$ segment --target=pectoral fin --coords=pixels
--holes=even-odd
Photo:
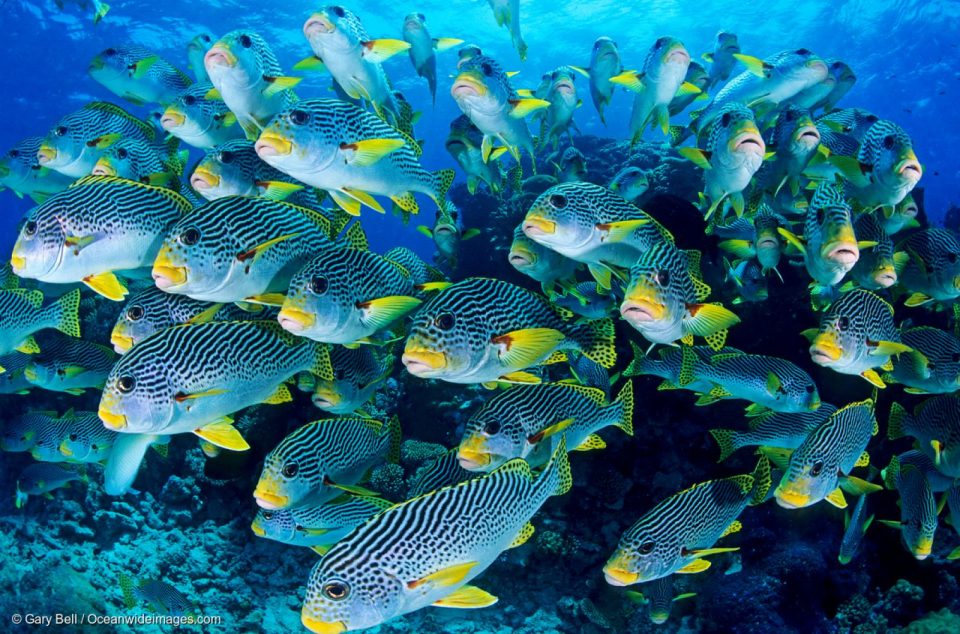
[[[193,430],[193,433],[214,445],[233,451],[243,451],[248,450],[250,446],[233,426],[233,420],[228,417],[224,417],[201,428]]]
[[[508,548],[515,548],[520,546],[527,542],[534,533],[535,531],[533,524],[528,522],[521,530]]]
[[[407,587],[413,589],[425,584],[440,588],[453,586],[463,581],[478,562],[474,561],[469,561],[444,568],[424,577],[407,582]]]
[[[421,300],[413,297],[405,296],[388,296],[358,303],[358,308],[364,311],[363,321],[372,325],[378,330],[382,329],[408,313],[420,304]]]
[[[825,497],[825,500],[835,507],[843,509],[847,508],[848,505],[843,493],[842,489],[838,487]]]
[[[512,118],[520,119],[534,112],[550,106],[550,102],[545,100],[533,98],[525,98],[521,99],[511,99],[509,102],[513,108],[509,113]]]
[[[99,294],[113,301],[122,301],[127,295],[129,291],[124,283],[110,271],[82,278],[82,282]]]
[[[432,606],[439,607],[465,609],[474,609],[487,607],[494,604],[498,601],[497,597],[481,589],[474,586],[463,586],[451,594],[433,603]]]
[[[366,41],[361,43],[363,59],[378,64],[401,52],[408,50],[411,46],[409,43],[402,40],[387,38]]]
[[[711,564],[707,559],[696,559],[675,572],[678,574],[693,574],[702,572],[710,568]]]
[[[389,154],[399,149],[405,145],[405,141],[401,139],[382,138],[378,139],[369,139],[347,143],[341,143],[340,150],[344,153],[349,164],[362,167],[372,165]]]
[[[600,241],[614,243],[626,240],[633,236],[635,230],[649,223],[650,219],[635,219],[616,222],[606,223],[599,223],[595,226],[598,230],[606,234]]]
[[[597,434],[589,434],[580,445],[572,449],[574,451],[587,451],[604,449],[607,446],[604,440]]]
[[[271,97],[279,93],[284,90],[291,89],[302,81],[302,78],[296,77],[289,77],[279,76],[275,77],[267,76],[263,76],[264,81],[268,84],[261,92],[266,97]]]
[[[556,329],[546,328],[532,328],[509,332],[492,338],[490,343],[504,347],[498,355],[502,364],[509,367],[525,368],[536,364],[542,359],[548,356],[566,338],[564,334]]]
[[[300,235],[299,233],[292,233],[276,237],[260,244],[244,252],[239,253],[236,257],[239,261],[243,262],[249,260],[255,260],[261,256],[266,250],[273,246],[289,239],[294,238]]]
[[[544,439],[554,435],[562,431],[568,427],[574,422],[574,418],[568,418],[555,423],[536,433],[528,436],[527,441],[531,444],[535,444],[540,442]]]

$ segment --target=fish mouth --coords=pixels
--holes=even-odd
[[[781,485],[777,487],[774,494],[778,504],[783,508],[794,509],[806,507],[810,504],[810,495],[798,492],[792,490],[786,489]]]
[[[157,287],[163,290],[184,284],[188,279],[187,268],[183,266],[176,266],[169,260],[169,256],[162,250],[152,268],[151,275]]]
[[[876,284],[883,288],[888,288],[896,284],[898,277],[895,271],[896,270],[884,268],[876,272],[873,279]]]
[[[467,449],[460,449],[458,452],[458,461],[461,467],[469,471],[477,471],[489,465],[491,460],[490,455]]]
[[[61,454],[67,457],[72,457],[74,452],[70,448],[66,439],[59,445],[59,450]]]
[[[559,93],[567,95],[571,95],[576,91],[572,82],[568,80],[564,80],[554,84],[554,90]]]
[[[453,98],[472,97],[477,97],[485,95],[488,91],[486,85],[478,78],[467,72],[458,75],[451,88],[451,95]]]
[[[134,344],[133,338],[128,336],[117,333],[112,333],[110,341],[115,351],[119,354],[123,354],[131,349]]]
[[[532,254],[526,251],[516,250],[511,250],[507,257],[510,264],[517,268],[532,266],[534,263]]]
[[[296,333],[305,331],[310,328],[315,324],[316,319],[315,315],[299,309],[287,306],[282,308],[277,318],[282,328],[290,332]]]
[[[765,151],[765,145],[759,133],[755,129],[743,132],[735,137],[732,145],[735,152],[743,151],[746,152],[751,152],[762,155]]]
[[[798,142],[800,142],[811,147],[820,143],[821,139],[821,135],[816,127],[812,125],[805,126],[799,130],[796,137]]]
[[[160,122],[162,127],[166,130],[170,130],[182,126],[185,121],[185,116],[171,107],[166,110],[163,114]]]
[[[919,181],[922,176],[922,168],[915,156],[909,156],[898,164],[896,170],[899,175],[907,180],[914,182]]]
[[[261,537],[265,537],[266,533],[265,529],[255,522],[251,524],[251,530],[256,536]]]
[[[822,366],[828,365],[837,362],[842,356],[842,348],[834,341],[832,337],[821,335],[814,339],[809,351],[812,361]]]
[[[776,238],[768,236],[758,239],[756,243],[756,248],[759,252],[760,249],[777,249],[779,246],[779,242]]]
[[[259,156],[263,157],[289,155],[292,151],[292,145],[289,140],[277,134],[268,132],[263,132],[255,143],[255,150]]]
[[[88,67],[88,72],[90,73],[101,70],[105,67],[105,62],[103,58],[99,55],[93,59]]]
[[[218,186],[221,180],[219,176],[205,169],[198,167],[193,173],[190,178],[190,185],[198,191],[210,189]]]
[[[329,389],[322,389],[315,392],[312,398],[314,405],[321,408],[336,407],[342,400],[341,395],[334,391]]]
[[[336,27],[330,19],[323,13],[315,13],[304,23],[303,32],[308,39],[314,35],[323,35],[331,33],[336,30]]]
[[[415,19],[411,19],[405,20],[404,25],[404,29],[412,31],[418,31],[422,28],[419,20],[414,18]]]
[[[920,539],[912,553],[917,560],[924,560],[932,553],[932,539],[924,537]]]
[[[621,304],[620,309],[621,316],[627,321],[632,324],[654,322],[663,319],[665,307],[661,304],[647,299],[636,298],[636,299],[629,298]]]
[[[555,234],[557,223],[538,216],[529,216],[528,214],[523,223],[523,233],[532,238],[539,236],[543,236]]]
[[[605,579],[609,585],[621,587],[635,584],[640,581],[640,573],[631,572],[623,568],[616,566],[612,566],[608,564],[603,569]]]
[[[26,266],[26,258],[22,256],[12,255],[10,261],[11,266],[12,270],[16,273],[22,272]]]
[[[255,490],[253,494],[256,502],[259,507],[268,510],[278,510],[286,507],[289,503],[289,496],[279,495],[266,490],[258,486]]]
[[[809,69],[816,72],[818,74],[822,74],[826,76],[828,72],[828,68],[826,64],[823,60],[819,59],[811,59],[806,62],[805,66]]]
[[[859,260],[859,249],[855,242],[842,241],[826,245],[824,252],[824,259],[845,267],[852,267]]]
[[[227,47],[222,44],[218,44],[209,49],[204,56],[204,65],[208,68],[220,66],[227,67],[231,67],[236,66],[238,59]]]
[[[106,427],[115,430],[121,430],[127,426],[127,420],[125,415],[115,413],[102,406],[98,409],[98,415],[99,417]]]
[[[57,150],[46,144],[42,144],[37,153],[38,162],[42,165],[44,165],[54,161],[57,156]]]
[[[117,170],[111,165],[103,159],[100,159],[95,165],[91,173],[92,175],[105,176],[117,176]]]
[[[301,621],[302,625],[315,634],[340,634],[346,631],[347,627],[343,622],[337,621],[333,622],[323,621],[310,616],[302,612],[301,615]]]
[[[437,352],[429,349],[411,347],[405,350],[401,360],[407,371],[416,376],[429,376],[446,367],[447,363],[445,354],[441,352]]]
[[[669,64],[689,64],[691,60],[689,53],[683,46],[679,45],[668,52],[665,61]]]

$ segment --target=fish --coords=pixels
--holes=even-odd
[[[433,240],[441,259],[446,263],[450,270],[456,270],[459,260],[460,246],[462,242],[481,235],[481,230],[476,228],[461,229],[459,222],[459,212],[453,204],[448,202],[444,208],[438,209],[435,215],[435,225],[431,228],[421,224],[416,229],[422,234]]]
[[[723,348],[728,328],[740,322],[739,317],[719,304],[704,303],[712,289],[703,281],[700,269],[700,253],[696,251],[684,251],[669,243],[662,242],[652,246],[643,253],[630,271],[630,280],[624,292],[624,299],[619,308],[621,317],[640,332],[642,336],[653,344],[671,344],[677,341],[692,346],[694,336],[704,337],[709,345],[716,350]]]
[[[507,258],[513,268],[541,284],[541,289],[546,296],[553,297],[558,286],[562,289],[567,288],[575,277],[576,272],[580,264],[534,241],[524,233],[522,227],[518,226],[514,229],[513,238]]]
[[[411,46],[408,50],[411,62],[418,75],[428,80],[428,87],[433,101],[435,104],[437,83],[436,66],[436,53],[445,51],[463,43],[463,40],[452,38],[433,38],[426,26],[426,17],[421,13],[410,13],[405,17],[402,28],[403,40]]]
[[[379,333],[418,307],[422,300],[417,296],[416,281],[404,267],[384,257],[364,249],[334,248],[319,251],[318,255],[292,275],[278,317],[281,327],[296,335],[327,343],[343,344],[368,343]]]
[[[64,190],[73,182],[74,178],[42,166],[38,160],[38,152],[44,140],[42,137],[28,137],[17,144],[0,157],[0,188],[8,188],[21,198],[25,196],[30,198],[36,203],[42,203],[52,195]]]
[[[92,102],[61,118],[44,139],[36,153],[40,166],[76,179],[89,175],[104,151],[103,144],[117,138],[135,139],[150,143],[157,143],[157,130],[147,123],[135,117],[116,105],[106,102]]]
[[[934,537],[938,522],[938,507],[929,481],[921,465],[910,458],[918,453],[911,451],[891,458],[891,462],[882,472],[886,489],[898,491],[900,498],[900,521],[879,520],[885,524],[899,528],[903,542],[909,552],[918,560],[923,560],[930,556]]]
[[[710,63],[709,76],[709,86],[716,86],[728,80],[739,60],[735,55],[742,54],[737,34],[721,31],[716,35],[713,51],[702,55],[703,59]]]
[[[214,88],[210,82],[202,82],[189,87],[175,97],[162,113],[160,123],[165,131],[184,142],[196,148],[209,149],[236,139],[245,138],[245,133],[237,123],[237,119],[222,100],[208,99],[207,94]]]
[[[608,402],[603,390],[566,383],[515,386],[486,401],[468,420],[459,446],[458,457],[461,467],[469,471],[490,472],[517,458],[524,458],[534,469],[546,463],[562,438],[566,439],[566,446],[575,451],[586,451],[605,448],[606,443],[596,432],[609,426],[615,426],[629,436],[633,436],[633,385],[627,380],[614,402]]]
[[[739,449],[750,446],[773,447],[783,449],[796,449],[803,443],[812,431],[825,421],[838,409],[829,403],[823,403],[814,411],[793,413],[767,412],[748,420],[749,431],[717,428],[708,431],[717,443],[720,453],[718,462],[723,462]]]
[[[90,3],[85,0],[77,0],[74,2],[81,10],[88,11],[92,9],[93,12],[92,19],[94,26],[98,25],[106,15],[110,9],[110,5],[100,0],[92,0]],[[55,0],[55,4],[59,10],[63,11],[67,0]]]
[[[311,15],[304,24],[302,31],[313,52],[313,56],[304,59],[295,66],[296,70],[325,68],[345,93],[352,99],[362,99],[371,103],[379,113],[385,111],[394,115],[400,112],[393,98],[389,83],[381,63],[396,54],[411,49],[411,44],[406,41],[386,38],[371,39],[357,15],[342,6],[328,5]]]
[[[960,339],[949,332],[929,326],[919,326],[901,330],[901,342],[912,350],[893,359],[893,370],[881,376],[885,382],[904,384],[906,392],[914,394],[944,394],[953,392],[960,388]]]
[[[24,371],[26,379],[32,384],[42,389],[78,395],[83,394],[88,389],[100,390],[117,357],[112,349],[90,341],[60,334],[54,338],[52,333],[42,339],[41,351],[34,355]]]
[[[891,121],[881,119],[870,126],[860,145],[858,153],[854,156],[834,155],[831,160],[849,182],[848,195],[866,209],[881,207],[894,208],[914,189],[923,176],[923,169],[914,151],[912,139],[899,125]]]
[[[301,615],[301,623],[312,632],[331,634],[367,628],[429,605],[456,608],[478,608],[494,604],[498,598],[467,583],[484,572],[506,549],[524,544],[534,532],[530,520],[550,497],[564,494],[573,486],[565,444],[561,442],[547,466],[536,478],[524,460],[512,460],[490,474],[417,497],[383,511],[333,547],[311,570]],[[428,515],[439,520],[426,528],[419,519]]]
[[[256,32],[245,30],[235,30],[224,35],[207,50],[204,56],[204,65],[214,90],[207,94],[208,98],[220,97],[234,115],[249,140],[256,140],[261,131],[273,117],[297,99],[291,89],[303,79],[285,76],[273,51],[264,39]]]
[[[776,122],[768,137],[767,150],[774,152],[774,156],[765,163],[765,179],[773,189],[773,195],[777,195],[784,186],[788,187],[792,196],[797,196],[805,182],[804,171],[817,154],[820,147],[821,135],[808,109],[791,104],[782,107],[776,118]]]
[[[466,279],[435,293],[413,314],[410,332],[406,340],[402,361],[409,373],[421,378],[433,378],[464,384],[510,381],[530,382],[533,378],[525,370],[548,360],[559,350],[576,350],[608,369],[615,363],[613,323],[606,319],[579,324],[571,321],[571,315],[554,307],[543,297],[501,280],[477,277]]]
[[[190,78],[151,50],[136,44],[124,44],[107,48],[94,57],[87,70],[90,77],[118,96],[137,106],[142,106],[153,103],[164,105],[172,102],[177,94],[188,88],[193,83]]]
[[[367,418],[338,418],[321,420],[306,424],[285,438],[267,455],[253,495],[259,508],[270,510],[294,509],[328,502],[347,492],[369,494],[355,485],[375,466],[386,461],[394,462],[398,459],[401,439],[399,422],[395,416],[386,422]]]
[[[859,496],[852,512],[845,512],[844,532],[842,537],[838,555],[839,562],[843,565],[847,565],[852,561],[859,551],[865,534],[874,520],[874,514],[868,514],[867,505],[868,496],[864,494]]]
[[[761,166],[766,154],[766,146],[754,119],[754,113],[741,103],[735,102],[723,106],[711,128],[705,148],[685,147],[678,150],[679,154],[704,170],[704,189],[700,197],[700,205],[706,219],[710,219],[718,210],[720,218],[724,217],[728,208],[732,209],[737,217],[742,217],[745,205],[743,193]]]
[[[908,193],[903,200],[897,205],[892,208],[886,207],[881,208],[881,215],[878,219],[886,233],[891,236],[905,229],[914,228],[920,228],[920,224],[916,219],[919,213],[919,208],[912,195]]]
[[[657,376],[663,380],[657,391],[683,389],[705,394],[714,389],[715,385],[708,381],[698,380],[695,376],[690,378],[688,367],[690,360],[683,352],[684,347],[661,347],[658,351],[658,359],[648,355],[631,339],[629,343],[633,353],[633,359],[623,373],[625,377],[644,375]],[[711,347],[705,346],[689,346],[695,356],[709,362],[710,357],[717,353]],[[727,346],[718,351],[723,354],[744,354],[741,350]],[[681,387],[680,380],[681,370],[684,370],[684,383]]]
[[[161,434],[192,433],[217,446],[236,451],[246,450],[249,446],[233,426],[229,414],[258,403],[276,404],[291,401],[291,395],[283,382],[303,371],[311,371],[324,378],[333,378],[327,346],[290,335],[274,321],[232,321],[181,325],[168,328],[146,339],[120,358],[107,377],[98,412],[107,427],[128,434]]]
[[[612,102],[612,98],[616,85],[610,81],[612,77],[620,75],[623,70],[618,44],[610,37],[602,36],[597,38],[592,48],[590,63],[587,69],[575,66],[570,66],[573,70],[589,78],[591,98],[601,122],[606,125],[604,110]]]
[[[318,408],[333,414],[346,415],[356,412],[369,402],[377,390],[390,375],[396,358],[388,352],[380,352],[373,346],[362,346],[355,348],[348,348],[341,346],[332,346],[330,354],[334,377],[332,380],[318,379],[309,373],[301,374],[308,381],[300,387],[309,387],[313,404]]]
[[[680,114],[695,101],[699,99],[706,99],[707,95],[706,91],[709,86],[709,77],[707,72],[701,64],[696,61],[691,60],[686,72],[684,82],[681,86],[689,84],[686,88],[679,90],[676,96],[675,95],[668,106],[668,115],[673,116]],[[695,91],[688,86],[698,89]]]
[[[59,450],[63,438],[68,434],[68,430],[72,425],[73,410],[69,410],[63,417],[56,416],[54,411],[49,412],[51,419],[44,423],[39,424],[34,430],[34,434],[29,452],[34,460],[41,462],[50,462],[57,463],[66,462],[67,458]]]
[[[817,118],[816,124],[821,134],[821,142],[831,153],[843,156],[856,156],[860,146],[871,126],[879,120],[878,116],[866,110],[858,108],[844,108],[824,114]],[[830,172],[831,177],[835,176],[837,172]]]
[[[650,189],[650,173],[635,166],[629,166],[620,170],[613,178],[608,185],[608,189],[617,193],[630,203],[634,203]]]
[[[498,26],[506,27],[509,31],[514,49],[516,50],[521,62],[526,61],[528,48],[521,35],[520,20],[520,5],[519,0],[488,0]]]
[[[323,554],[331,546],[345,537],[355,529],[380,512],[394,504],[376,497],[344,496],[337,500],[317,505],[305,506],[289,509],[271,510],[260,508],[250,527],[256,536],[291,545],[309,547]]]
[[[854,467],[867,465],[870,459],[865,450],[872,436],[878,434],[878,426],[874,412],[874,402],[868,399],[843,406],[812,431],[805,441],[791,454],[783,476],[775,491],[776,502],[783,508],[796,509],[812,505],[824,499],[837,508],[847,508],[841,485],[851,493],[864,494],[881,488],[849,474]]]
[[[484,475],[480,472],[467,471],[460,465],[458,455],[459,447],[454,447],[433,460],[425,463],[412,475],[407,498],[412,499],[441,488],[453,485]]]
[[[691,93],[700,94],[700,89],[684,82],[691,59],[688,51],[680,41],[667,35],[657,39],[648,51],[641,71],[627,71],[611,78],[611,83],[620,85],[635,93],[630,122],[631,146],[637,143],[648,125],[652,128],[658,126],[665,135],[669,130],[669,106],[675,97]]]
[[[71,462],[94,463],[102,463],[109,457],[118,434],[104,426],[96,412],[79,412],[73,413],[69,412],[62,417],[70,421],[66,428],[59,447],[59,452]]]
[[[460,109],[483,134],[481,150],[483,160],[489,162],[495,150],[494,143],[499,141],[520,164],[520,149],[530,154],[534,173],[536,172],[534,142],[524,118],[549,106],[549,101],[532,97],[523,97],[513,88],[505,71],[495,59],[479,53],[458,64],[458,72],[451,88],[451,95]]]
[[[561,156],[559,162],[555,164],[558,182],[578,182],[586,180],[587,174],[587,166],[586,157],[580,151],[573,147],[568,147]]]
[[[833,59],[826,59],[825,61],[828,65],[828,72],[834,81],[829,93],[821,98],[811,106],[811,109],[823,108],[823,112],[828,113],[834,110],[841,99],[852,89],[858,79],[850,66],[841,60]]]
[[[950,488],[945,496],[946,500],[946,504],[949,510],[949,523],[953,526],[955,531],[960,522],[960,487],[954,486]],[[947,559],[952,561],[960,557],[960,547],[954,549],[947,555]]]
[[[811,342],[809,353],[813,362],[843,374],[859,375],[877,388],[887,387],[874,368],[893,369],[892,356],[911,352],[911,348],[901,342],[899,330],[894,323],[894,308],[873,292],[861,289],[855,289],[843,294],[821,318],[819,329],[809,329],[803,333]]]
[[[205,32],[200,32],[187,43],[187,55],[191,71],[197,84],[209,83],[209,77],[205,68],[204,59],[206,53],[216,40],[212,34]]]
[[[578,96],[575,83],[576,73],[568,66],[561,66],[548,73],[549,83],[545,94],[542,98],[551,103],[548,107],[537,112],[536,116],[540,119],[539,146],[543,148],[550,144],[554,149],[558,147],[561,135],[566,132],[572,144],[572,131],[580,132],[573,118],[576,109],[583,105]]]
[[[682,593],[674,596],[674,580],[672,576],[657,579],[644,586],[646,593],[635,591],[627,591],[626,594],[631,600],[648,606],[648,615],[651,622],[657,625],[663,624],[668,620],[672,610],[673,603],[685,599],[694,597],[697,593]]]
[[[573,260],[586,264],[592,275],[605,289],[611,289],[612,267],[627,268],[633,265],[646,250],[659,243],[673,243],[673,236],[650,215],[629,203],[617,194],[601,186],[589,182],[556,184],[541,194],[529,209],[522,223],[524,233],[534,241]]]
[[[71,482],[78,481],[87,481],[87,477],[83,469],[83,465],[77,465],[45,462],[32,464],[21,471],[16,482],[16,496],[15,505],[18,509],[23,507],[30,495],[49,495],[50,492],[60,488],[68,487]]]
[[[502,193],[504,186],[504,177],[498,161],[484,161],[481,149],[483,138],[483,134],[470,120],[466,115],[461,114],[450,123],[450,131],[444,146],[467,176],[467,188],[471,195],[476,193],[480,183],[485,183],[492,193],[497,194]]]
[[[11,259],[14,271],[18,276],[51,283],[82,283],[107,299],[119,302],[128,294],[128,289],[116,273],[151,266],[161,248],[164,237],[171,226],[194,207],[183,197],[168,189],[110,176],[89,176],[78,181],[73,185],[27,213],[21,224]]]
[[[0,450],[13,453],[30,451],[36,444],[38,438],[45,429],[55,427],[59,418],[56,412],[36,410],[24,413],[5,419],[0,434]]]
[[[944,394],[925,400],[911,413],[898,403],[892,403],[888,424],[888,439],[895,440],[906,436],[916,439],[919,450],[932,460],[937,470],[950,477],[960,477],[960,428],[957,423],[960,412],[960,397],[954,394]]]
[[[333,244],[333,229],[329,220],[318,212],[284,202],[259,197],[229,196],[210,201],[171,225],[165,233],[152,265],[152,276],[158,288],[169,293],[182,294],[197,300],[212,302],[243,302],[262,295],[285,292],[292,278],[307,257]]]
[[[908,308],[923,305],[933,301],[950,302],[960,297],[960,239],[953,233],[948,230],[939,228],[930,228],[910,234],[897,248],[907,253],[909,257],[898,279],[901,284],[912,293],[904,303]]]
[[[428,195],[438,207],[443,207],[447,191],[455,176],[452,168],[430,173],[423,168],[413,142],[376,116],[352,104],[337,100],[315,99],[302,101],[278,114],[263,131],[256,143],[256,151],[263,161],[294,178],[307,184],[327,191],[336,204],[351,215],[359,215],[361,204],[382,213],[384,209],[371,195],[388,196],[402,213],[415,214],[420,210],[413,192]]]
[[[5,355],[17,351],[30,354],[40,352],[40,348],[33,336],[36,332],[52,328],[71,336],[80,337],[80,326],[78,313],[80,302],[80,291],[76,289],[65,294],[55,301],[43,307],[44,296],[40,290],[11,289],[0,291],[0,354]],[[5,372],[14,369],[3,366]]]
[[[123,597],[124,605],[128,608],[134,607],[141,601],[147,602],[149,608],[160,615],[187,616],[196,613],[196,606],[182,593],[173,586],[164,581],[156,579],[135,579],[121,572],[119,582]]]
[[[257,154],[253,143],[245,139],[234,139],[207,150],[190,175],[190,184],[196,192],[209,201],[228,196],[259,196],[317,209],[316,198],[311,198],[304,185],[264,162]]]
[[[24,395],[29,393],[33,386],[27,380],[24,374],[25,369],[30,360],[31,355],[15,351],[7,354],[0,355],[0,366],[3,370],[0,374],[0,394],[15,394]]]
[[[762,457],[752,473],[702,482],[673,495],[660,502],[638,520],[621,536],[616,550],[607,561],[603,569],[607,583],[614,586],[625,586],[657,580],[676,573],[686,574],[702,572],[710,567],[711,563],[706,557],[716,553],[737,551],[737,548],[716,548],[715,543],[722,537],[741,530],[742,526],[738,519],[745,508],[762,503],[771,484],[770,465],[766,458]]]
[[[732,282],[737,296],[730,303],[737,304],[765,301],[769,295],[768,288],[762,265],[757,260],[742,260],[735,265],[725,261],[726,275],[726,281]]]
[[[113,176],[148,184],[160,186],[176,191],[180,190],[180,177],[185,166],[187,155],[176,151],[180,141],[172,138],[167,147],[162,149],[137,140],[120,139],[106,147],[104,153],[94,166],[91,174],[101,176]]]
[[[551,301],[556,305],[566,309],[587,320],[595,320],[610,317],[618,308],[620,298],[618,294],[602,288],[595,281],[587,281],[563,288],[562,293],[552,297]]]
[[[426,262],[413,249],[397,246],[385,252],[382,256],[405,269],[410,275],[415,285],[418,290],[433,288],[443,285],[436,283],[448,281],[445,274],[437,268]]]
[[[876,214],[871,213],[858,216],[854,224],[854,230],[858,240],[876,243],[875,246],[864,249],[860,252],[860,256],[850,273],[851,277],[862,287],[869,290],[878,290],[892,287],[898,281],[898,271],[904,267],[909,256],[902,252],[895,252],[892,240],[883,228]]]

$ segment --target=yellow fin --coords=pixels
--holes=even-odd
[[[433,48],[439,52],[443,52],[448,50],[463,43],[465,40],[454,38],[437,37],[439,38],[433,38]]]
[[[519,371],[506,374],[499,377],[499,381],[506,383],[525,384],[538,384],[542,382],[541,378],[533,374],[526,372]],[[493,383],[496,387],[496,382]]]
[[[698,557],[704,557],[716,554],[740,551],[740,547],[712,547],[714,548],[696,549],[688,551],[690,555]]]
[[[540,431],[528,437],[527,440],[530,444],[535,444],[540,442],[544,439],[554,435],[562,431],[568,427],[574,422],[574,418],[567,418],[551,425]]]
[[[464,586],[447,596],[433,603],[432,606],[439,607],[465,609],[474,609],[487,607],[492,605],[499,601],[497,597],[481,589],[474,586]]]
[[[264,76],[263,78],[269,85],[263,89],[262,94],[266,97],[271,97],[279,93],[284,90],[291,89],[302,81],[302,78],[296,77],[286,77],[282,76],[274,77]]]
[[[706,151],[698,148],[690,147],[684,147],[677,150],[680,155],[689,160],[702,169],[711,169],[710,158],[710,154]]]
[[[383,139],[369,139],[340,144],[340,149],[346,156],[346,160],[349,164],[357,166],[370,166],[389,154],[399,149],[405,145],[405,141],[401,139],[381,138]]]
[[[842,509],[847,508],[848,505],[841,488],[838,487],[825,497],[825,500],[834,506]]]
[[[869,466],[870,462],[870,458],[868,452],[864,451],[858,459],[854,466],[857,467],[865,467]]]
[[[447,587],[455,585],[463,581],[478,562],[473,561],[457,564],[440,570],[424,577],[411,581],[407,583],[408,588],[413,589],[424,584],[429,584],[435,587]]]
[[[337,489],[354,495],[366,497],[375,497],[379,495],[379,493],[358,485],[342,484],[335,483],[327,477],[324,479],[323,484],[329,487]]]
[[[328,551],[330,550],[331,546],[321,545],[314,545],[309,548],[316,553],[321,556],[325,556]]]
[[[250,446],[233,426],[233,420],[228,417],[224,417],[195,430],[194,429],[193,433],[216,446],[235,451],[243,451],[248,450]]]
[[[129,292],[125,284],[115,275],[111,272],[105,272],[83,278],[82,282],[99,294],[113,301],[121,301],[126,297]]]
[[[596,434],[590,434],[582,443],[573,449],[575,451],[584,451],[597,450],[606,448],[606,443],[601,437]]]
[[[720,536],[722,538],[734,533],[736,533],[742,530],[742,522],[735,520],[730,524]]]
[[[703,91],[700,88],[690,82],[684,81],[679,88],[676,94],[677,98],[678,97],[686,96],[694,94],[699,94]]]
[[[255,184],[262,190],[260,195],[268,199],[280,201],[284,200],[294,193],[303,189],[303,186],[282,181],[259,181]]]
[[[254,304],[269,306],[282,306],[286,298],[286,296],[281,293],[267,293],[263,294],[246,297],[244,301]]]
[[[292,238],[299,236],[299,233],[290,233],[273,238],[253,247],[247,251],[238,254],[235,258],[241,262],[252,259],[255,261],[270,247]]]
[[[19,352],[26,354],[35,354],[41,351],[34,337],[32,335],[25,338],[15,349]]]
[[[406,41],[388,38],[379,39],[366,41],[361,43],[362,51],[361,56],[367,61],[378,64],[401,52],[410,49],[411,45]]]
[[[361,203],[353,197],[340,190],[327,190],[330,196],[336,204],[348,214],[352,216],[360,216]]]
[[[326,70],[326,66],[320,58],[314,55],[311,55],[293,65],[293,69],[298,71],[302,70],[315,71],[321,71]]]
[[[920,306],[933,300],[932,298],[922,293],[916,292],[911,295],[905,302],[905,306],[912,307]]]
[[[643,74],[635,71],[625,71],[609,78],[610,83],[621,86],[634,92],[639,92],[643,90],[644,86],[642,80]]]
[[[697,336],[705,337],[726,329],[740,322],[739,317],[731,311],[718,304],[686,304],[689,318],[684,320],[684,326],[687,331]]]
[[[499,358],[502,364],[509,367],[525,368],[536,364],[542,359],[548,356],[566,337],[562,332],[551,328],[529,328],[510,332],[492,338],[491,342],[504,348],[499,354]]]
[[[207,100],[221,100],[223,99],[218,89],[212,88],[205,93],[204,98]]]
[[[765,71],[772,69],[771,65],[756,57],[751,56],[739,53],[734,53],[733,56],[735,58],[745,65],[749,72],[759,77],[765,77]]]
[[[290,402],[293,400],[289,390],[285,384],[281,384],[274,393],[262,402],[268,404],[280,404]]]
[[[678,574],[693,574],[702,572],[710,568],[711,564],[707,559],[696,559],[675,572]]]
[[[880,341],[876,343],[874,348],[870,354],[883,356],[894,355],[898,355],[902,353],[913,352],[912,348],[901,343],[890,341]]]
[[[343,187],[341,191],[358,202],[380,213],[385,213],[384,208],[367,192],[353,188]]]
[[[534,533],[535,532],[535,528],[533,524],[528,522],[521,530],[511,543],[508,548],[515,548],[520,546],[527,542]]]
[[[549,101],[533,98],[525,98],[517,100],[510,100],[513,107],[509,114],[511,117],[519,119],[539,110],[549,107],[551,105]]]
[[[602,240],[604,242],[621,242],[630,238],[636,229],[649,223],[651,219],[641,219],[643,218],[615,222],[598,224],[596,228],[607,233]]]
[[[865,379],[870,383],[876,387],[882,389],[886,387],[886,385],[876,371],[871,369],[868,369],[861,373],[861,377]]]
[[[421,304],[421,300],[413,297],[397,295],[378,298],[358,303],[358,308],[364,311],[363,321],[369,323],[379,330],[402,317]]]

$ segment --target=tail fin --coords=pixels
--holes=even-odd
[[[536,483],[539,487],[545,485],[551,488],[550,496],[562,495],[568,492],[572,486],[573,482],[566,445],[566,436],[564,435],[561,439],[553,454]]]
[[[616,362],[615,337],[614,324],[611,319],[602,319],[579,325],[572,331],[572,337],[579,345],[580,351],[589,359],[608,369],[612,368]]]
[[[751,491],[751,499],[749,503],[752,507],[765,501],[772,482],[770,463],[765,456],[761,456],[752,474],[753,480],[753,487]]]
[[[737,432],[735,430],[718,428],[709,430],[710,435],[714,438],[718,445],[720,451],[720,455],[717,462],[723,462],[739,448],[736,443]]]
[[[134,593],[135,583],[134,579],[124,573],[120,573],[119,580],[120,588],[122,592],[124,605],[128,608],[132,608],[138,603]]]
[[[79,289],[75,289],[67,293],[49,307],[50,315],[56,329],[68,335],[79,338],[81,335],[78,310],[80,302],[81,294]]]
[[[439,208],[446,210],[446,200],[447,194],[455,178],[455,171],[452,169],[442,169],[431,174],[432,188],[435,193],[433,198]]]
[[[318,342],[315,346],[315,355],[313,364],[309,371],[313,374],[323,379],[330,381],[334,380],[334,376],[330,354],[330,347],[326,344],[322,344]]]
[[[633,419],[634,401],[633,384],[631,380],[627,380],[617,396],[613,404],[621,409],[621,415],[619,421],[614,425],[629,436],[633,436]]]
[[[907,435],[907,428],[912,421],[912,416],[898,403],[895,402],[891,405],[888,422],[888,439],[895,440]]]
[[[885,487],[889,490],[895,490],[899,480],[900,470],[900,461],[898,456],[893,456],[889,464],[881,473]]]
[[[639,376],[651,373],[651,361],[634,341],[630,339],[629,343],[633,354],[633,358],[627,367],[623,372],[624,377]]]

